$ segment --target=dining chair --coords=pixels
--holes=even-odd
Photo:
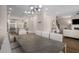
[[[49,32],[42,32],[42,37],[48,38],[49,40]]]
[[[63,42],[63,35],[58,33],[50,33],[50,39],[58,41]]]

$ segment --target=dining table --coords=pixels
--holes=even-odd
[[[33,33],[30,33],[26,34],[18,35],[16,40],[21,46],[25,52],[26,53],[57,53],[64,52],[64,44],[65,43],[61,42],[47,38],[39,36]]]

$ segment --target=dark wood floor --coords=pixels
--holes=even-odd
[[[65,36],[63,41],[67,44],[67,52],[70,53],[79,53],[79,39],[70,38],[66,37]]]

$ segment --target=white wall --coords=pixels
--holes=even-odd
[[[44,31],[47,32],[51,32],[52,22],[52,17],[48,16],[45,12],[44,14]]]
[[[29,17],[28,20],[28,22],[29,32],[34,32],[34,21],[33,17]]]
[[[18,19],[19,22],[21,22],[19,20],[23,20],[21,19],[26,20],[27,20],[28,24],[29,31],[31,32],[40,31],[51,32],[53,27],[56,27],[57,31],[58,29],[56,23],[56,16],[50,16],[47,14],[45,14],[47,13],[42,11],[40,14],[36,15],[23,18],[21,17],[22,18],[18,17],[14,17],[13,18]],[[54,25],[52,25],[53,22]],[[11,17],[9,17],[11,18],[13,17]]]
[[[56,17],[55,16],[51,16],[47,15],[44,11],[43,13],[38,14],[40,15],[36,15],[34,16],[29,18],[28,23],[29,21],[29,30],[33,32],[38,31],[51,32],[51,28],[54,27],[56,27],[57,31],[58,29],[56,23]],[[54,25],[51,24],[54,23]]]
[[[24,24],[24,22],[27,22],[28,24],[28,17],[21,17],[9,16],[8,19],[9,29],[10,27],[10,19],[16,19],[15,24],[16,24],[15,27],[18,28],[16,27],[20,28],[23,28]]]
[[[42,11],[41,13],[37,15],[37,30],[40,31],[44,31],[44,16]]]
[[[7,34],[7,6],[3,5],[0,5],[0,38],[3,37],[5,37]]]
[[[32,16],[33,28],[33,32],[36,32],[37,30],[37,15],[33,17]]]
[[[3,38],[3,40],[1,45],[1,49],[0,52],[3,53],[10,53],[11,51],[10,42],[9,41],[7,29],[7,20],[8,22],[7,13],[7,6],[3,5],[0,5],[0,43]]]

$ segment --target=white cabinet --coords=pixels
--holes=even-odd
[[[70,37],[79,39],[79,30],[69,30],[65,29],[67,30],[63,30],[63,35],[67,37]]]
[[[50,39],[58,41],[63,42],[63,35],[61,34],[54,33],[50,33]]]
[[[49,34],[51,33],[47,32],[42,32],[42,37],[49,38]]]

